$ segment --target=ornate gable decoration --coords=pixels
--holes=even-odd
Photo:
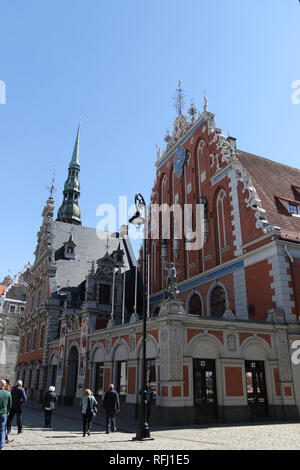
[[[224,136],[221,131],[216,129],[210,128],[209,131],[210,138],[209,145],[210,150],[211,170],[215,169],[215,173],[217,173],[225,166],[229,165],[231,162],[238,161],[236,154],[236,151],[230,143]]]
[[[181,115],[177,116],[174,122],[174,127],[172,136],[172,140],[174,144],[184,136],[189,130],[192,126],[192,125],[188,120],[187,116],[185,115]]]
[[[252,183],[250,176],[245,169],[241,165],[241,168],[236,170],[237,177],[239,181],[243,183],[244,186],[242,192],[244,193],[248,192],[248,197],[245,198],[246,207],[250,207],[251,209],[255,211],[256,224],[256,228],[261,228],[264,233],[274,232],[273,231],[277,232],[281,229],[275,226],[268,223],[266,216],[266,212],[261,206],[261,200],[260,200],[256,190]]]

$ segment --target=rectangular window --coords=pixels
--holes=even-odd
[[[154,359],[148,359],[147,362],[147,382],[153,383],[151,382],[156,382],[156,360]]]
[[[37,330],[35,327],[33,334],[32,344],[32,348],[30,349],[35,350],[36,344],[36,338]]]
[[[117,390],[119,394],[121,400],[125,401],[126,400],[127,390],[127,362],[125,361],[121,361],[117,362]]]
[[[9,309],[10,313],[14,313],[16,310],[16,306],[14,305],[10,305],[10,311]]]
[[[298,206],[294,204],[290,204],[289,202],[289,212],[290,214],[294,214],[298,215],[299,211],[298,213]]]
[[[97,400],[97,396],[101,401],[102,392],[103,394],[104,378],[104,363],[102,362],[97,362],[95,365],[95,373],[94,390],[94,394]]]
[[[24,343],[25,335],[23,335],[22,338],[20,345],[20,353],[22,354],[24,350]]]
[[[30,351],[29,350],[30,344],[30,339],[31,335],[29,332],[27,335],[26,348],[26,352]]]
[[[147,384],[149,382],[153,393],[155,397],[157,392],[156,371],[156,359],[147,359],[146,364],[147,372],[146,376],[146,380]]]
[[[44,337],[45,325],[42,325],[41,328],[40,333],[39,348],[41,349],[43,346]]]
[[[99,290],[99,303],[106,304],[110,304],[111,302],[111,287],[108,285],[101,284]]]

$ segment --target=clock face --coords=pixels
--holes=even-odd
[[[186,153],[184,148],[183,147],[179,147],[175,154],[174,159],[174,161],[173,165],[178,177],[179,177],[182,175],[184,162],[185,162],[185,157]]]

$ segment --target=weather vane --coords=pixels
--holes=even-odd
[[[178,115],[182,115],[182,113],[184,106],[184,93],[182,88],[181,87],[182,82],[183,81],[179,80],[178,87],[176,90],[176,94],[174,98],[174,105]]]
[[[56,188],[54,186],[55,177],[56,169],[56,165],[54,165],[54,169],[53,174],[51,187],[47,187],[48,190],[50,190],[50,196],[52,199],[54,191],[56,191]]]

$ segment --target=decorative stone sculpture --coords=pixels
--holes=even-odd
[[[179,292],[177,286],[177,278],[176,276],[177,274],[176,270],[175,265],[172,261],[169,266],[168,268],[164,268],[166,269],[168,273],[167,278],[167,287],[164,293],[165,293],[165,298],[168,299],[175,299],[176,297]]]

